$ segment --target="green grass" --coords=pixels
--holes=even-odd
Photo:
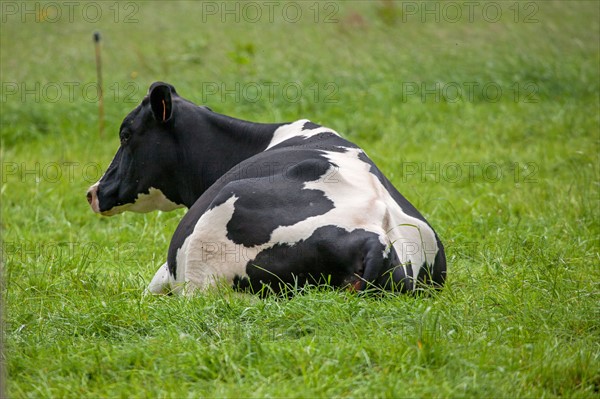
[[[10,397],[600,397],[600,221],[599,12],[597,2],[502,2],[502,19],[495,23],[484,20],[479,5],[471,23],[466,14],[457,24],[411,16],[405,2],[323,2],[315,24],[313,2],[301,2],[305,17],[293,24],[278,15],[269,23],[266,7],[260,23],[221,23],[221,15],[206,16],[200,4],[147,2],[122,4],[117,18],[110,3],[102,3],[103,18],[95,24],[77,13],[71,23],[66,9],[58,22],[4,14],[0,33],[2,166],[3,354]],[[307,118],[335,129],[363,147],[406,197],[426,215],[447,246],[449,282],[443,291],[426,298],[394,295],[367,297],[321,288],[310,288],[290,299],[260,298],[223,289],[190,298],[144,296],[142,292],[165,257],[171,235],[184,211],[101,218],[91,213],[84,193],[106,168],[118,146],[117,127],[155,79],[171,82],[182,96],[225,114],[256,121],[281,121]],[[98,138],[96,104],[81,89],[95,80],[92,31],[102,31],[107,120],[105,137]],[[266,91],[271,83],[302,88],[302,95],[275,89],[272,96],[252,92],[257,86]],[[465,90],[474,84],[502,89],[502,95]],[[207,89],[235,87],[247,92],[210,94]],[[451,88],[459,86],[466,97],[457,100]],[[432,90],[432,94],[406,92],[417,87]],[[325,16],[333,11],[336,22],[324,23]],[[123,23],[132,10],[137,22]],[[50,91],[58,85],[63,92],[57,97]],[[534,10],[534,23],[525,18]],[[515,23],[515,3],[520,13]]]

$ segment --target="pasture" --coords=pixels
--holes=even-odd
[[[597,1],[497,2],[303,1],[299,2],[3,2],[0,28],[1,118],[1,186],[3,363],[6,395],[12,398],[103,397],[600,397],[600,173],[599,58],[600,12]],[[171,82],[182,96],[224,114],[253,121],[278,122],[306,118],[329,127],[360,145],[397,187],[425,216],[445,243],[448,260],[448,283],[442,291],[423,297],[388,294],[367,296],[312,286],[290,299],[260,298],[223,289],[190,298],[146,296],[143,291],[164,260],[171,235],[185,211],[125,214],[109,218],[94,215],[85,200],[86,189],[101,176],[119,145],[118,128],[124,116],[141,101],[152,81]],[[99,137],[92,32],[101,31],[106,118],[104,135]]]

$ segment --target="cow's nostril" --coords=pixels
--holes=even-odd
[[[87,197],[86,195],[88,203],[91,205],[92,201],[92,195],[91,190],[87,192]]]

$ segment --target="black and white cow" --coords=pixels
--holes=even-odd
[[[220,280],[238,289],[281,291],[284,286],[325,283],[334,286],[362,290],[375,287],[407,293],[426,286],[442,287],[446,272],[444,248],[435,232],[425,219],[393,186],[361,149],[332,130],[306,120],[279,124],[259,124],[236,119],[213,112],[180,97],[171,85],[159,82],[151,85],[147,96],[124,120],[120,128],[120,147],[103,177],[88,190],[87,199],[94,211],[103,215],[114,215],[124,211],[145,212],[156,210],[168,211],[180,207],[189,208],[176,230],[169,247],[167,262],[159,269],[149,286],[151,293],[189,293],[215,285]]]

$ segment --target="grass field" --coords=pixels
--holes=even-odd
[[[599,56],[600,12],[597,2],[396,2],[392,1],[258,2],[118,2],[3,2],[0,28],[3,300],[3,353],[8,398],[98,397],[600,397],[600,177]],[[172,83],[184,97],[228,115],[256,121],[288,121],[307,118],[330,127],[359,144],[436,229],[447,247],[449,269],[446,289],[429,297],[388,295],[368,297],[317,287],[285,300],[239,294],[223,289],[189,298],[143,296],[143,290],[165,258],[170,237],[183,213],[125,214],[108,219],[93,214],[85,199],[85,190],[100,177],[118,148],[118,125],[156,79]],[[96,29],[102,33],[106,120],[105,136],[99,138],[92,34]]]

